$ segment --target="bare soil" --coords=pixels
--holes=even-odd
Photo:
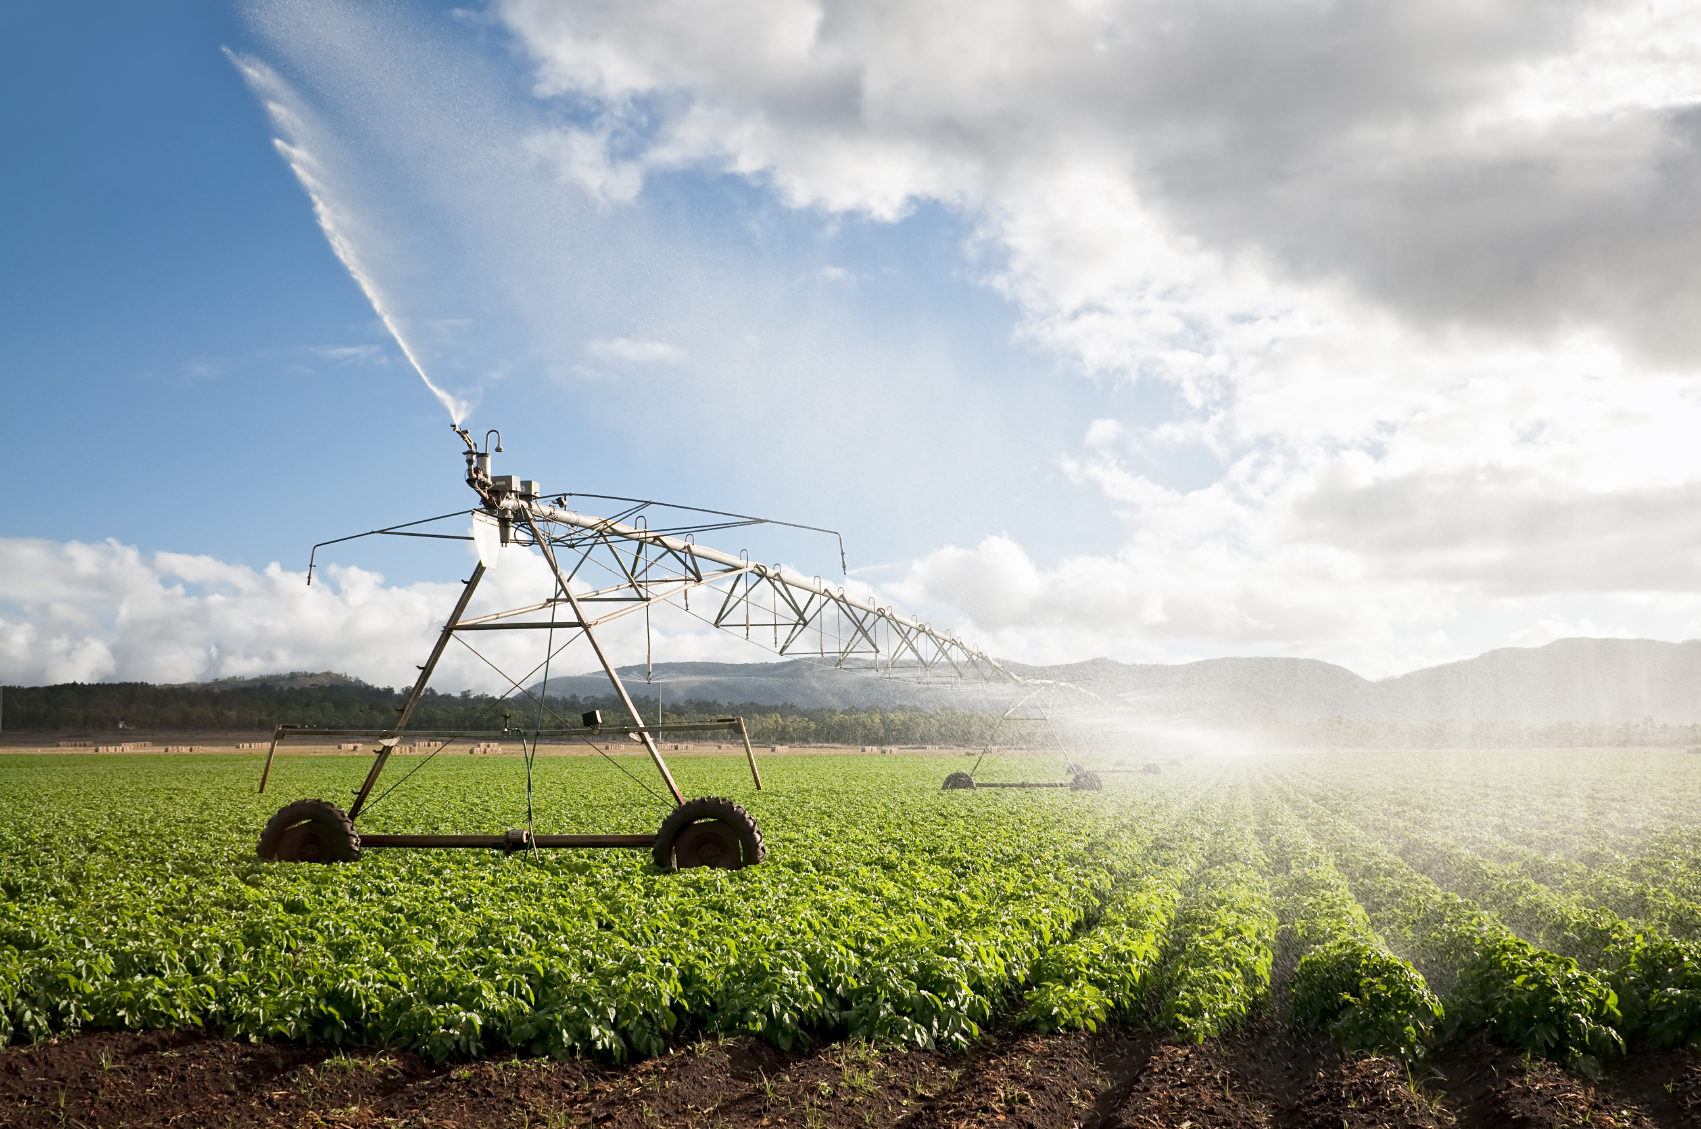
[[[786,1053],[746,1037],[705,1041],[658,1059],[626,1066],[513,1059],[433,1066],[408,1053],[236,1042],[193,1030],[145,1033],[99,1032],[0,1051],[0,1124],[21,1127],[278,1126],[589,1127],[705,1126],[828,1129],[871,1126],[1125,1129],[1241,1129],[1247,1127],[1701,1126],[1701,1055],[1686,1051],[1634,1056],[1597,1083],[1479,1038],[1444,1056],[1415,1078],[1396,1060],[1344,1054],[1322,1038],[1299,1038],[1266,1020],[1236,1034],[1195,1047],[1128,1030],[1045,1036],[1027,1033],[994,1037],[964,1055],[842,1044]]]

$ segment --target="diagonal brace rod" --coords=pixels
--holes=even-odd
[[[644,722],[611,662],[607,657],[581,607],[561,571],[549,542],[538,530],[535,519],[528,511],[523,511],[525,520],[551,568],[562,593],[569,602],[585,636],[636,726],[643,726]],[[651,734],[645,730],[640,735],[645,748],[677,804],[684,805],[685,799],[666,764]]]
[[[485,572],[485,568],[481,561],[476,567],[470,579],[465,582],[463,592],[445,624],[435,645],[399,715],[396,725],[383,738],[372,768],[359,790],[348,813],[351,820],[358,816],[395,746],[395,739],[405,728],[473,595]]]

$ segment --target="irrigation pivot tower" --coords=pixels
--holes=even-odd
[[[695,543],[698,534],[759,523],[759,518],[696,510],[708,518],[651,530],[650,514],[687,509],[627,498],[614,517],[588,516],[568,507],[572,494],[546,496],[536,481],[492,473],[492,456],[502,451],[499,432],[487,432],[482,449],[464,428],[455,428],[465,445],[466,483],[478,497],[475,508],[365,533],[473,540],[480,556],[391,728],[363,731],[278,726],[262,777],[262,792],[279,742],[294,736],[361,736],[375,739],[374,761],[346,811],[325,800],[298,800],[279,811],[266,826],[258,846],[262,857],[295,861],[355,861],[364,847],[648,847],[663,869],[704,865],[736,868],[761,861],[765,852],[759,827],[746,810],[724,797],[685,798],[655,738],[666,731],[722,729],[742,735],[757,788],[762,784],[742,718],[672,725],[646,724],[597,634],[609,623],[665,603],[786,656],[809,657],[885,676],[935,684],[1032,686],[983,652],[875,601],[851,598],[842,588]],[[537,727],[529,739],[631,738],[640,741],[674,806],[655,835],[535,835],[529,828],[475,835],[361,835],[355,825],[409,725],[439,662],[451,645],[465,646],[500,674],[515,693],[531,698],[553,725]],[[524,685],[554,657],[582,638],[594,653],[631,723],[605,725],[599,713],[562,719]],[[549,588],[522,606],[469,617],[467,612],[481,581],[506,550],[536,549],[548,566]],[[472,642],[490,631],[546,631],[545,660],[516,679]],[[472,536],[420,532],[418,525],[471,515]],[[414,731],[412,736],[439,739],[470,735]]]

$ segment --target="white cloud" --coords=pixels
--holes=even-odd
[[[1114,443],[1124,433],[1124,427],[1119,421],[1112,419],[1095,419],[1089,426],[1084,440],[1089,447],[1105,447]]]
[[[369,344],[358,345],[326,346],[309,347],[308,352],[327,360],[336,361],[358,360],[373,363],[383,363],[384,353],[380,346]]]
[[[1686,204],[1701,177],[1692,106],[1701,100],[1701,20],[1684,5],[1516,1],[1428,7],[1198,3],[1193,0],[1120,0],[1087,6],[1035,3],[967,6],[948,0],[879,7],[794,0],[718,0],[680,21],[672,4],[498,0],[496,11],[536,60],[540,94],[585,97],[650,141],[638,161],[656,167],[707,161],[769,182],[791,203],[895,218],[923,199],[970,207],[1012,263],[1007,283],[1041,326],[1066,317],[1088,362],[1139,367],[1113,345],[1143,320],[1142,352],[1160,340],[1211,363],[1203,337],[1289,311],[1292,296],[1267,293],[1237,272],[1337,286],[1426,326],[1463,323],[1540,336],[1577,323],[1602,326],[1633,348],[1662,357],[1701,356],[1701,339],[1678,314],[1701,296],[1694,270],[1701,225]],[[1103,343],[1090,328],[1116,321]]]
[[[638,364],[676,364],[688,359],[684,350],[666,342],[618,337],[614,339],[589,341],[587,351],[599,360],[624,362]]]
[[[1061,464],[1074,488],[1095,494],[1122,525],[1093,552],[996,535],[936,550],[889,591],[898,600],[987,631],[1001,653],[1037,661],[1097,652],[1156,659],[1262,649],[1350,660],[1369,674],[1473,652],[1569,623],[1669,637],[1697,630],[1697,513],[1701,271],[1701,15],[1672,3],[1227,4],[1216,0],[1113,0],[1095,5],[918,3],[877,6],[797,0],[710,0],[686,20],[665,0],[498,0],[494,9],[533,60],[538,97],[559,102],[575,125],[525,132],[514,161],[549,170],[597,209],[643,198],[644,177],[686,168],[744,175],[790,206],[898,220],[922,202],[943,202],[973,226],[972,269],[1020,311],[1022,333],[1102,381],[1162,387],[1174,409],[1070,424],[1086,441]],[[667,342],[612,336],[582,346],[598,362],[669,365],[685,353]],[[579,250],[573,238],[531,239],[527,207],[499,208],[510,244]],[[1192,447],[1209,453],[1211,481],[1177,487],[1163,462]],[[282,1],[301,37],[325,12]],[[425,150],[443,131],[416,125],[412,145]],[[561,324],[552,290],[538,320]]]
[[[524,147],[536,158],[553,166],[560,181],[579,185],[600,203],[623,203],[632,201],[642,186],[642,169],[635,164],[618,160],[610,154],[611,139],[607,130],[596,132],[579,129],[568,129],[554,133],[538,133],[525,138]]]
[[[497,9],[537,60],[542,86],[655,118],[648,163],[707,162],[766,181],[791,204],[896,218],[922,200],[940,200],[974,217],[987,279],[1024,311],[1024,332],[1105,376],[1167,381],[1180,395],[1178,414],[1138,427],[1128,448],[1156,460],[1186,444],[1203,445],[1227,471],[1202,489],[1168,490],[1111,455],[1121,424],[1097,419],[1065,472],[1118,509],[1126,529],[1120,549],[1092,555],[1063,549],[1046,569],[1008,536],[927,555],[891,592],[993,632],[1008,652],[1062,656],[1063,643],[1128,657],[1253,648],[1360,656],[1476,646],[1471,616],[1540,635],[1542,624],[1620,622],[1539,607],[1580,597],[1643,604],[1623,621],[1660,635],[1678,628],[1647,610],[1655,597],[1690,624],[1701,575],[1701,450],[1694,442],[1701,340],[1701,215],[1687,204],[1701,187],[1701,15],[1676,4],[1257,5],[1138,0],[1081,6],[1016,3],[968,8],[945,0],[879,8],[793,0],[729,0],[713,6],[718,34],[691,36],[664,18],[665,6],[502,0]]]
[[[260,570],[203,556],[168,553],[147,554],[113,541],[91,544],[0,538],[0,682],[25,685],[104,681],[184,682],[302,670],[336,670],[382,685],[410,686],[461,590],[457,581],[388,585],[380,574],[347,565],[321,564],[310,587],[304,575],[273,563]],[[530,686],[545,655],[544,632],[464,632],[446,652],[431,684],[440,690],[508,690],[508,677]],[[770,657],[742,639],[666,608],[654,618],[650,644],[659,660],[757,661]],[[469,615],[528,605],[549,594],[548,568],[537,554],[509,549],[481,584]],[[646,649],[643,616],[630,616],[602,628],[598,637],[617,663],[643,662]],[[595,656],[581,639],[551,662],[555,674],[596,670]],[[864,596],[873,590],[853,582],[849,589]]]
[[[1100,493],[1121,517],[1123,542],[1114,552],[1087,554],[1064,547],[1055,565],[1041,569],[1011,540],[994,537],[974,549],[944,548],[924,558],[889,592],[908,605],[954,613],[1009,653],[1058,660],[1090,653],[1155,661],[1229,653],[1299,653],[1341,661],[1369,675],[1460,657],[1521,640],[1556,638],[1554,624],[1671,639],[1694,637],[1701,623],[1701,452],[1684,438],[1701,425],[1696,382],[1678,377],[1628,379],[1618,370],[1549,373],[1538,395],[1512,356],[1499,356],[1484,377],[1442,367],[1407,367],[1403,396],[1385,398],[1376,414],[1353,411],[1354,381],[1347,373],[1262,389],[1255,383],[1213,423],[1239,452],[1219,479],[1193,490],[1162,487],[1110,449],[1089,442],[1062,465],[1074,484]]]
[[[1635,638],[1635,633],[1626,627],[1605,628],[1598,626],[1586,616],[1573,621],[1557,615],[1543,617],[1530,627],[1512,634],[1510,641],[1514,646],[1527,647],[1538,647],[1562,638]]]
[[[304,574],[286,572],[274,564],[261,571],[204,557],[167,553],[148,555],[113,541],[95,545],[0,539],[0,631],[5,631],[4,678],[18,682],[137,680],[175,682],[299,669],[339,669],[396,680],[404,677],[406,644],[425,639],[433,604],[452,598],[452,585],[418,585],[408,589],[387,589],[375,573],[332,566],[328,581],[307,588]]]

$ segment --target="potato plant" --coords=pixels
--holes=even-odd
[[[1414,966],[1396,957],[1376,935],[1364,909],[1355,901],[1344,877],[1293,812],[1276,797],[1267,796],[1263,814],[1274,874],[1272,884],[1281,925],[1277,945],[1296,964],[1288,983],[1290,1021],[1303,1032],[1325,1029],[1347,1049],[1397,1054],[1409,1060],[1424,1055],[1444,1014],[1444,1008]]]
[[[496,852],[372,850],[358,864],[322,866],[262,862],[254,853],[257,829],[288,798],[346,796],[365,766],[347,758],[293,757],[279,761],[268,796],[255,795],[255,757],[5,755],[0,769],[0,1043],[92,1029],[206,1026],[234,1036],[409,1047],[437,1060],[501,1052],[617,1059],[651,1055],[708,1032],[748,1032],[783,1047],[851,1037],[937,1048],[965,1048],[994,1028],[1089,1029],[1112,1021],[1205,1040],[1263,1011],[1354,1048],[1416,1056],[1479,1029],[1524,1050],[1589,1070],[1624,1052],[1701,1043],[1701,830],[1691,798],[1701,784],[1701,757],[1630,753],[1378,754],[1206,758],[1156,774],[1107,772],[1104,791],[939,789],[961,757],[783,757],[763,766],[768,790],[755,792],[739,759],[682,758],[674,766],[687,793],[730,796],[757,815],[770,858],[748,870],[660,873],[643,851]],[[369,832],[496,832],[527,823],[519,759],[444,757],[367,811],[360,825]],[[533,802],[538,832],[653,832],[670,807],[601,757],[539,760]],[[1008,764],[1009,776],[1058,774],[1055,763]]]
[[[694,790],[734,796],[754,810],[769,834],[770,862],[740,872],[659,873],[641,851],[564,852],[508,856],[482,852],[372,851],[359,864],[322,867],[261,862],[253,837],[275,799],[255,797],[252,759],[48,758],[6,761],[0,793],[9,815],[0,837],[0,1003],[8,1038],[33,1038],[83,1027],[214,1026],[236,1035],[406,1046],[438,1058],[510,1048],[541,1054],[652,1055],[693,1031],[750,1031],[783,1046],[824,1038],[869,1037],[927,1046],[965,1046],[1027,981],[1038,959],[1094,914],[1132,856],[1119,848],[1165,806],[1148,791],[1093,795],[939,792],[945,762],[857,760],[853,779],[831,760],[773,761],[766,792],[754,792],[734,761],[683,761],[679,773]],[[380,803],[362,824],[373,830],[497,830],[525,822],[517,761],[457,761],[434,765],[430,784]],[[543,760],[538,831],[652,831],[665,811],[598,759]],[[352,774],[349,759],[304,758],[282,765],[290,794],[334,795]]]

